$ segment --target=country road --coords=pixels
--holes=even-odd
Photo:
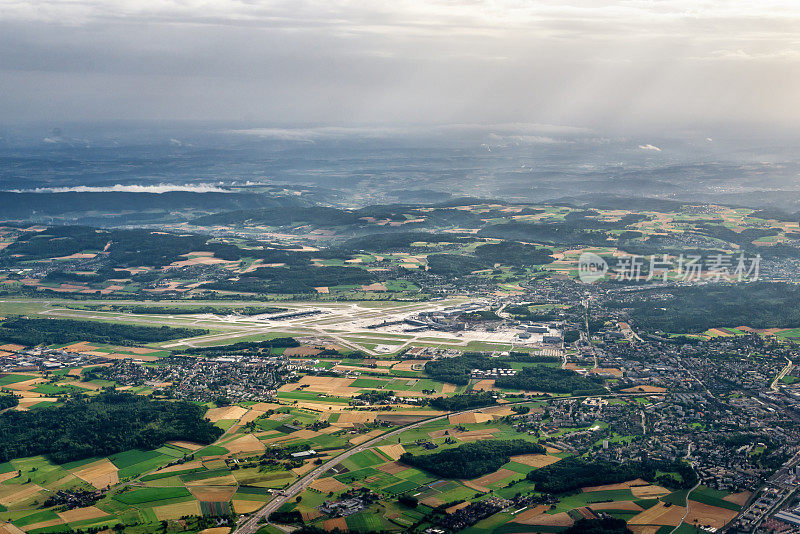
[[[290,499],[303,491],[316,479],[323,473],[332,468],[351,456],[365,450],[386,439],[419,427],[451,416],[476,412],[488,408],[484,406],[433,417],[404,426],[372,439],[345,452],[319,466],[279,494],[276,498],[268,502],[265,506],[253,513],[251,517],[237,527],[233,534],[254,534],[263,524],[259,524],[260,520],[275,511]],[[584,396],[553,397],[552,400],[583,399],[590,397],[602,397],[600,398],[647,396],[647,394],[637,393],[616,393],[611,394]],[[524,401],[503,404],[503,406],[510,406],[532,402],[538,399],[533,399]]]

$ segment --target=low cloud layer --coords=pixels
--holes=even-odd
[[[11,192],[46,193],[80,192],[84,193],[107,192],[158,193],[156,194],[179,191],[204,193],[211,192],[221,192],[226,193],[231,191],[209,184],[188,184],[184,185],[170,184],[146,185],[127,185],[118,184],[111,186],[84,186],[66,187],[38,188],[27,190],[15,190]]]
[[[347,0],[266,0],[258,3],[235,0],[43,0],[39,2],[0,1],[0,75],[3,81],[0,115],[7,120],[176,119],[241,121],[262,124],[330,123],[339,124],[534,122],[583,126],[657,124],[663,125],[726,122],[792,122],[800,118],[800,48],[796,29],[800,20],[800,4],[793,0],[673,0],[666,2],[639,0],[436,1],[354,2]]]

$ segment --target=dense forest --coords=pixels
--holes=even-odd
[[[165,326],[155,327],[65,319],[31,319],[17,317],[0,322],[0,341],[28,346],[43,344],[64,344],[79,341],[84,341],[122,345],[134,343],[151,343],[208,334],[209,330],[203,329],[173,328]]]
[[[609,303],[609,307],[629,308],[633,323],[638,327],[650,331],[660,331],[674,333],[698,333],[714,327],[726,326],[733,327],[742,325],[757,328],[790,328],[800,326],[800,287],[793,284],[773,282],[736,283],[721,283],[652,289],[648,289],[635,293],[628,301]]]
[[[553,393],[566,393],[575,395],[586,394],[592,394],[604,391],[601,379],[584,377],[573,371],[566,369],[562,369],[544,366],[538,366],[524,368],[515,375],[499,377],[495,380],[495,387]]]
[[[534,355],[511,351],[507,357],[494,358],[482,353],[472,352],[466,352],[456,357],[430,361],[425,364],[425,373],[434,379],[458,385],[466,385],[469,381],[469,374],[474,369],[486,370],[496,368],[511,368],[513,363],[549,363],[559,361],[556,357]]]
[[[526,266],[546,264],[553,262],[552,250],[512,241],[504,241],[499,243],[482,245],[478,246],[475,250],[475,255],[480,258],[488,262],[517,266]]]
[[[430,361],[425,364],[425,373],[433,379],[458,385],[466,385],[469,381],[469,373],[474,369],[511,368],[510,364],[490,358],[480,353],[465,353],[460,356]]]
[[[19,404],[19,400],[17,396],[13,394],[0,393],[0,411],[17,406]]]
[[[91,457],[100,457],[132,449],[156,449],[171,440],[183,440],[207,444],[217,439],[223,431],[204,419],[205,408],[191,403],[155,401],[133,394],[106,392],[87,400],[75,399],[67,401],[64,405],[23,412],[15,411],[0,414],[0,463],[22,457],[46,455],[59,464]]]
[[[528,473],[527,478],[534,483],[537,491],[555,494],[576,491],[583,487],[618,483],[639,478],[672,488],[692,488],[697,481],[697,475],[689,465],[681,462],[672,463],[654,462],[628,462],[624,464],[617,464],[602,460],[592,460],[576,457],[571,457]],[[676,473],[678,477],[669,476],[669,473]]]
[[[472,479],[498,470],[501,466],[510,461],[511,456],[523,454],[545,454],[545,448],[539,444],[517,439],[515,440],[500,440],[480,441],[461,445],[457,447],[426,455],[414,455],[410,453],[403,454],[399,460],[403,463],[427,471],[442,478],[461,479]]]
[[[494,405],[498,403],[491,392],[482,392],[476,394],[456,395],[449,397],[438,397],[430,400],[430,405],[437,409],[447,411],[459,411],[477,407]]]
[[[259,268],[235,281],[223,280],[202,286],[209,289],[261,293],[279,293],[286,294],[315,292],[317,287],[325,287],[343,285],[355,285],[370,284],[376,280],[375,275],[367,270],[356,267],[341,267],[337,266],[319,267],[311,265],[295,265],[290,268],[276,267]]]
[[[427,262],[428,272],[437,275],[449,277],[460,277],[468,275],[475,271],[487,269],[492,267],[493,263],[485,260],[469,256],[454,254],[431,254],[427,256]]]

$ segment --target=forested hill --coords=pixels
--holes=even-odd
[[[0,191],[0,213],[4,219],[25,219],[36,213],[47,213],[52,215],[77,212],[93,212],[101,208],[107,211],[131,211],[142,212],[155,210],[162,211],[172,211],[190,209],[202,210],[206,212],[273,207],[298,206],[300,201],[292,197],[286,196],[273,197],[268,195],[218,192],[201,192],[173,191],[161,193],[131,192],[120,191],[110,192],[16,192]]]
[[[93,457],[101,457],[132,449],[155,449],[172,440],[182,440],[206,444],[214,442],[223,432],[204,418],[205,408],[191,403],[158,401],[127,393],[102,393],[88,400],[72,399],[62,406],[22,412],[18,411],[5,412],[0,417],[0,462],[23,457],[46,455],[58,464]]]

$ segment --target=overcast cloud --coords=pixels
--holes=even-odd
[[[601,125],[697,125],[722,121],[790,123],[800,119],[800,3],[795,0],[501,0],[379,1],[301,0],[276,1],[172,0],[0,0],[0,115],[4,120],[183,119],[243,120],[267,124],[326,123],[339,125],[405,123],[539,123],[594,127]]]

